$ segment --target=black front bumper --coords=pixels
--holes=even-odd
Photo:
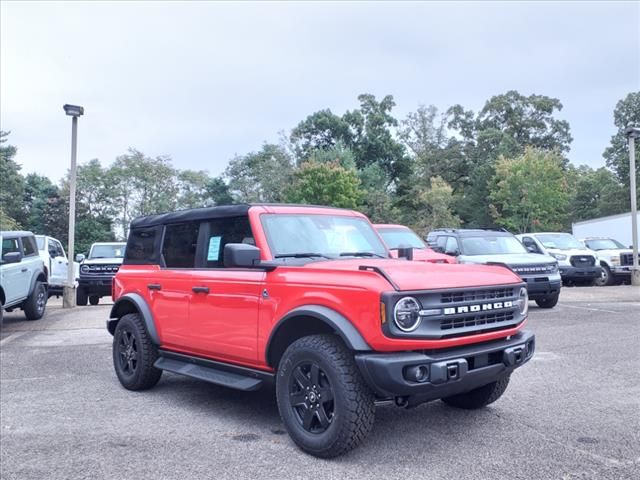
[[[500,340],[439,351],[389,353],[367,353],[357,354],[355,358],[360,371],[368,384],[379,398],[406,397],[410,406],[472,390],[503,378],[532,358],[535,348],[535,335],[525,330],[509,338]],[[416,366],[426,366],[428,370],[428,378],[422,382],[407,379],[409,369]]]
[[[561,287],[561,280],[553,280],[534,278],[529,279],[525,279],[527,283],[527,288],[530,299],[535,300],[535,299],[547,297],[559,294]]]
[[[588,280],[597,278],[601,276],[602,270],[600,266],[586,267],[560,266],[560,274],[563,280]]]
[[[94,294],[92,295],[109,296],[112,292],[112,282],[113,276],[107,275],[93,275],[89,277],[81,275],[78,281],[78,286],[84,290],[89,295]]]

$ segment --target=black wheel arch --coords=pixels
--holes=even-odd
[[[351,351],[371,351],[370,347],[357,329],[348,319],[338,312],[330,308],[320,305],[307,305],[293,309],[280,319],[272,330],[265,351],[266,363],[273,368],[277,368],[280,359],[289,345],[294,341],[305,336],[327,333],[337,334]]]
[[[43,284],[46,290],[48,288],[47,279],[45,274],[43,270],[36,275],[33,275],[30,286],[28,295],[30,296],[33,292],[35,289],[37,282],[39,282]]]
[[[129,293],[122,296],[116,301],[111,310],[110,317],[107,321],[107,329],[111,335],[114,335],[119,320],[125,315],[129,313],[138,313],[141,317],[146,327],[148,333],[153,344],[159,346],[160,342],[155,323],[151,310],[145,300],[141,295],[134,293]]]

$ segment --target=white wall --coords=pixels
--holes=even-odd
[[[572,230],[574,235],[579,239],[587,237],[609,237],[619,241],[626,246],[632,245],[632,237],[631,213],[629,213],[589,220],[572,224]],[[640,239],[640,212],[638,212],[638,218],[639,234],[638,238]]]

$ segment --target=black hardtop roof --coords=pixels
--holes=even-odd
[[[349,210],[335,207],[312,205],[296,204],[274,203],[253,203],[249,204],[238,204],[207,207],[188,209],[172,212],[135,218],[130,225],[130,229],[136,229],[156,226],[165,224],[180,223],[190,221],[197,221],[218,218],[227,218],[247,215],[249,209],[254,206],[300,207],[321,208],[325,208],[335,210]]]

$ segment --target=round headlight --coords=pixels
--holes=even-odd
[[[404,297],[397,302],[394,308],[394,321],[399,329],[405,332],[410,332],[416,329],[420,323],[420,319],[419,312],[421,307],[417,300],[412,297]]]
[[[527,314],[528,310],[528,293],[526,288],[522,287],[520,290],[518,299],[517,301],[521,315],[525,316]]]
[[[83,273],[88,273],[90,269],[89,268],[87,265],[83,265],[80,267],[80,271]]]

